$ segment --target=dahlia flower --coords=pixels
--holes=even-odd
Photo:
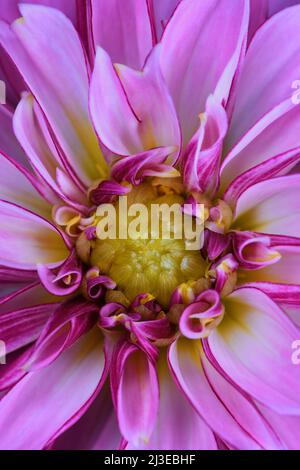
[[[0,313],[0,340],[6,347],[6,364],[0,364],[0,449],[295,449],[299,447],[300,369],[292,360],[293,348],[300,336],[300,177],[296,169],[300,158],[300,108],[293,98],[295,80],[300,80],[300,6],[291,1],[205,0],[149,0],[31,1],[21,3],[0,0],[0,73],[7,86],[7,106],[0,106],[0,270],[1,286]],[[197,249],[188,250],[184,239],[101,239],[98,228],[99,212],[108,202],[119,211],[119,196],[126,196],[131,204],[190,204],[192,221],[197,222],[196,204],[204,206],[204,236]]]

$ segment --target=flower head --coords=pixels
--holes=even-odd
[[[267,19],[274,11],[289,5],[272,2],[213,0],[127,0],[94,0],[87,2],[52,1],[52,6],[21,4],[19,19],[8,7],[0,24],[0,53],[4,58],[10,105],[1,107],[0,156],[0,275],[4,288],[0,304],[0,339],[7,347],[7,363],[0,366],[0,427],[7,430],[0,438],[0,448],[106,449],[110,448],[143,449],[274,449],[297,448],[300,402],[299,372],[292,361],[292,346],[299,336],[300,285],[299,280],[300,239],[299,212],[299,147],[300,109],[292,98],[294,81],[300,77],[299,50],[300,5],[287,8]]]

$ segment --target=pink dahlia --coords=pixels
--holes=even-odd
[[[0,364],[0,449],[295,449],[299,447],[300,369],[293,359],[300,335],[300,177],[296,170],[300,157],[300,107],[295,93],[300,76],[300,7],[289,1],[223,0],[151,0],[29,1],[19,5],[20,19],[15,1],[0,0],[0,76],[7,85],[7,105],[0,106],[0,272],[2,295],[0,302],[0,340],[6,351],[6,364]],[[139,237],[102,238],[100,213],[108,204],[120,213],[120,195],[131,204],[189,205],[192,222],[197,225],[197,204],[203,205],[204,235],[196,249],[188,250],[185,238]]]

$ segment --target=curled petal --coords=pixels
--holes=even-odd
[[[227,131],[227,117],[224,109],[215,99],[212,95],[208,99],[206,105],[206,110],[204,114],[200,116],[201,123],[199,129],[191,140],[186,149],[183,159],[183,178],[186,185],[189,190],[208,194],[213,198],[219,186],[219,174],[223,140]]]
[[[268,236],[261,236],[248,232],[234,232],[232,239],[235,256],[239,263],[241,269],[260,269],[272,264],[276,263],[280,260],[281,256],[280,252],[270,246],[272,242]]]
[[[116,182],[107,180],[102,182],[98,185],[96,189],[94,189],[90,192],[90,196],[91,200],[94,204],[99,205],[106,202],[110,202],[114,196],[120,196],[128,194],[131,190],[130,186],[122,185]]]
[[[190,304],[183,312],[179,324],[181,332],[186,338],[197,339],[206,337],[209,333],[211,329],[221,322],[224,313],[224,309],[221,302],[219,295],[215,290],[207,290],[200,294],[192,304]]]
[[[113,178],[114,178],[118,181],[127,181],[134,185],[138,185],[146,176],[163,176],[163,174],[171,176],[177,176],[178,174],[173,167],[165,164],[166,161],[169,156],[175,149],[171,147],[159,147],[139,154],[123,158],[116,162],[113,167],[111,173]]]
[[[79,287],[81,283],[82,277],[82,267],[80,262],[76,254],[75,250],[73,250],[70,255],[64,263],[58,268],[52,269],[52,270],[45,265],[37,265],[37,270],[41,281],[45,288],[51,293],[55,295],[68,295],[76,291]]]
[[[89,331],[95,323],[96,319],[96,314],[98,310],[97,306],[92,304],[75,299],[60,306],[53,311],[48,321],[44,327],[34,347],[25,367],[28,370],[36,370],[46,366],[55,361],[60,354],[74,343],[83,335]]]

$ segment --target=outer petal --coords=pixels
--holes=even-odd
[[[34,269],[38,263],[54,266],[63,261],[68,255],[68,250],[64,241],[61,235],[55,227],[45,220],[30,212],[8,202],[0,201],[0,223],[1,227],[0,236],[0,244],[1,248],[0,261],[2,265],[19,269]]]
[[[121,436],[111,399],[109,387],[105,386],[101,391],[87,411],[78,422],[57,439],[56,443],[50,448],[54,450],[114,450],[119,447],[121,440]]]
[[[39,305],[0,315],[0,339],[5,342],[7,354],[31,343],[37,338],[46,322],[53,311],[53,310],[57,308],[56,304],[46,304],[44,305]]]
[[[113,395],[117,411],[118,419],[121,432],[125,439],[138,446],[142,442],[147,442],[154,428],[158,407],[159,395],[157,379],[155,367],[143,351],[131,344],[124,342],[121,346],[117,353],[116,361],[112,369],[112,387]]]
[[[274,248],[281,256],[280,260],[274,264],[267,266],[262,269],[254,271],[241,271],[240,283],[246,283],[250,282],[261,283],[261,282],[274,283],[287,284],[286,289],[286,298],[288,301],[288,284],[300,285],[300,271],[299,267],[300,257],[300,245],[296,246],[274,246]]]
[[[98,178],[106,172],[102,155],[90,121],[88,109],[88,75],[84,55],[79,38],[71,23],[63,14],[56,10],[41,6],[21,5],[21,11],[24,18],[16,21],[10,29],[4,22],[0,23],[0,42],[15,63],[45,114],[54,132],[61,150],[66,156],[69,169],[77,179],[79,183],[89,186],[93,180]]]
[[[271,179],[254,185],[244,192],[238,200],[236,208],[235,217],[232,228],[237,228],[250,231],[290,236],[300,237],[300,219],[299,215],[300,207],[299,201],[300,181],[300,175],[292,175],[283,177]]]
[[[154,27],[156,39],[158,41],[160,41],[162,35],[166,25],[170,19],[180,0],[148,0],[149,9],[152,15],[152,20],[154,23],[153,27]]]
[[[26,160],[24,153],[18,143],[13,131],[12,120],[12,112],[8,110],[5,106],[0,105],[0,151],[11,157],[16,159],[19,162],[24,163]]]
[[[267,424],[261,417],[251,400],[239,390],[237,386],[224,379],[216,369],[210,365],[203,352],[200,342],[196,341],[191,342],[181,338],[171,346],[169,354],[169,362],[178,383],[197,411],[216,433],[226,442],[238,449],[247,449],[276,448],[279,444]]]
[[[109,57],[102,48],[97,50],[96,62],[91,84],[91,111],[96,129],[104,144],[115,153],[121,155],[128,155],[137,154],[149,149],[161,146],[175,146],[176,157],[180,150],[180,131],[174,107],[160,72],[159,59],[160,49],[156,48],[149,58],[142,73],[122,66],[113,67]]]
[[[12,449],[42,449],[65,424],[71,421],[90,400],[102,379],[104,368],[104,359],[100,334],[96,329],[84,337],[69,350],[64,353],[56,362],[41,371],[30,373],[15,386],[0,402],[0,427],[6,431],[0,435],[0,448],[5,450]]]
[[[268,4],[270,0],[250,0],[250,14],[249,37],[249,41],[251,40],[256,31],[264,22],[267,18],[268,14]]]
[[[83,193],[79,189],[72,180],[64,168],[64,162],[61,158],[54,144],[45,120],[45,118],[34,98],[29,94],[24,94],[18,105],[15,112],[13,122],[15,134],[26,153],[27,157],[35,171],[47,186],[52,190],[53,194],[52,199],[54,204],[59,202],[58,198],[62,199],[72,206],[87,203]],[[63,186],[60,182],[63,181]]]
[[[152,38],[150,18],[146,0],[127,0],[125,3],[124,0],[91,0],[92,10],[92,22],[94,46],[101,46],[110,56],[113,62],[121,63],[137,69],[141,69],[144,63],[146,58],[152,47]]]
[[[285,100],[291,99],[293,94],[292,84],[300,75],[300,64],[298,60],[300,49],[300,33],[299,29],[300,13],[300,5],[283,11],[266,22],[258,31],[250,45],[244,62],[236,92],[236,101],[227,143],[228,148],[232,148],[247,131],[265,115]],[[276,51],[276,60],[274,60],[274,51]]]
[[[225,317],[218,329],[213,332],[208,339],[208,344],[214,358],[228,376],[253,397],[279,413],[300,415],[300,391],[299,372],[292,362],[292,344],[299,336],[299,331],[286,316],[282,310],[267,296],[259,290],[246,288],[240,288],[225,299]]]
[[[222,188],[225,189],[232,180],[246,171],[274,157],[288,153],[300,156],[299,140],[300,124],[300,106],[295,105],[290,96],[287,100],[281,103],[264,116],[247,132],[229,153],[225,159],[222,166],[221,177]],[[225,147],[229,142],[225,141]]]
[[[76,24],[76,0],[22,0],[22,4],[30,3],[31,4],[43,5],[55,8],[61,11],[66,15]],[[18,8],[19,0],[0,0],[0,18],[5,20],[10,23],[12,22],[20,16],[19,10]]]
[[[219,185],[219,174],[223,140],[227,131],[227,117],[224,109],[211,95],[207,101],[205,114],[200,116],[201,123],[199,129],[189,144],[183,157],[184,163],[183,175],[184,183],[190,191],[195,191],[207,193],[213,197]]]
[[[295,5],[299,3],[299,0],[268,0],[269,2],[269,14],[270,16],[285,8]]]
[[[162,38],[162,53],[161,57],[162,71],[174,100],[182,128],[185,145],[195,132],[198,124],[198,114],[204,111],[207,97],[215,92],[220,101],[227,101],[233,79],[241,54],[242,48],[247,36],[248,16],[248,2],[220,0],[208,0],[204,2],[196,0],[184,0],[178,6],[167,26]]]
[[[39,189],[39,182],[33,177],[17,163],[0,153],[0,195],[3,200],[21,205],[23,207],[43,216],[49,218],[51,217],[51,210],[50,206],[41,196],[34,186],[34,183]]]
[[[196,412],[186,398],[181,392],[174,381],[171,375],[163,352],[158,365],[158,374],[160,390],[160,398],[157,422],[151,437],[148,443],[137,448],[141,449],[174,450],[217,450],[217,445],[212,431],[208,426]],[[136,447],[129,442],[127,449],[133,449]]]

